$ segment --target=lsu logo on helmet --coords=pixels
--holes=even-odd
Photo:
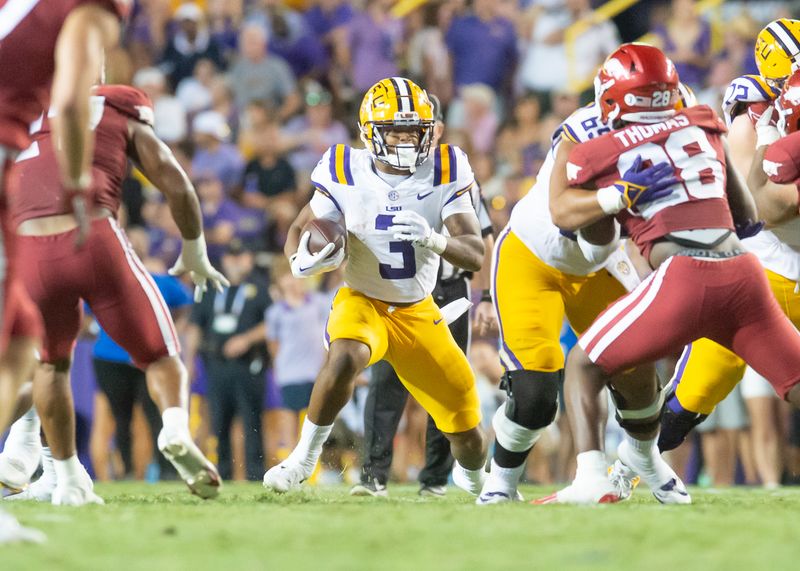
[[[760,75],[774,87],[778,87],[797,68],[800,51],[800,21],[786,18],[781,18],[770,23],[762,29],[757,38],[755,46],[755,58]]]
[[[403,77],[392,77],[381,80],[369,89],[363,98],[359,114],[359,127],[362,141],[374,158],[397,169],[414,172],[429,156],[433,134],[434,118],[434,110],[427,93],[415,83]],[[416,130],[418,134],[418,142],[414,144],[387,145],[386,135],[390,130]]]

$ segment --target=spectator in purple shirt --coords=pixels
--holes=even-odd
[[[270,52],[284,59],[288,64],[296,78],[300,80],[306,77],[322,77],[327,69],[329,59],[326,51],[319,36],[311,30],[304,17],[299,13],[286,7],[281,0],[261,0],[259,8],[253,10],[248,16],[247,21],[261,25],[267,31]]]
[[[195,184],[201,204],[204,230],[208,246],[209,258],[216,263],[233,238],[238,238],[251,249],[260,249],[263,245],[265,218],[264,211],[242,207],[224,194],[221,181],[209,173],[195,178]]]
[[[700,89],[704,86],[711,64],[711,48],[712,32],[710,23],[701,17],[696,8],[694,0],[673,0],[667,25],[660,24],[652,30],[658,37],[660,41],[656,42],[673,62],[681,80],[685,84],[696,90]]]
[[[357,14],[349,24],[349,46],[352,63],[350,73],[353,86],[358,93],[363,93],[381,79],[398,75],[397,56],[402,40],[403,27],[401,21],[391,16],[389,12],[395,0],[368,0],[365,10]]]
[[[456,90],[464,85],[480,83],[490,86],[501,96],[510,94],[511,83],[517,61],[517,38],[513,22],[498,15],[500,7],[495,0],[474,0],[472,13],[454,18],[446,34],[446,42],[451,54],[453,69],[453,77]]]
[[[221,181],[226,192],[230,192],[240,181],[244,166],[244,161],[237,148],[232,144],[226,142],[230,134],[230,130],[224,117],[216,111],[207,111],[197,114],[192,123],[192,128],[196,149],[192,162],[192,173],[194,177],[211,174]]]
[[[280,143],[281,152],[289,152],[288,158],[293,167],[297,171],[301,180],[307,179],[321,157],[329,147],[339,143],[347,143],[350,137],[347,128],[339,121],[334,118],[332,99],[331,94],[323,89],[317,84],[309,84],[304,97],[305,107],[303,115],[294,118],[289,121],[281,132]]]

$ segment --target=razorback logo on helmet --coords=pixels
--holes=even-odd
[[[595,94],[596,102],[600,109],[603,122],[609,124],[619,120],[646,122],[663,121],[667,115],[674,113],[676,106],[680,101],[678,89],[678,77],[673,63],[660,49],[646,44],[630,43],[621,46],[606,59],[595,80]]]

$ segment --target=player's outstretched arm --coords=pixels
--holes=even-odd
[[[207,289],[208,282],[219,291],[230,285],[227,279],[211,265],[202,228],[202,218],[198,198],[188,177],[178,163],[170,149],[156,135],[151,126],[129,119],[130,141],[128,153],[133,161],[139,166],[143,173],[166,197],[171,213],[181,233],[183,240],[181,253],[175,264],[169,271],[170,275],[179,276],[188,272],[195,286],[194,300],[198,303]]]
[[[202,216],[199,201],[192,183],[168,146],[159,139],[151,126],[134,120],[128,120],[131,144],[129,148],[129,155],[147,178],[166,198],[172,215],[184,240],[196,240],[202,233]]]
[[[89,127],[89,104],[91,87],[100,79],[104,49],[117,44],[119,35],[119,21],[114,14],[97,4],[85,4],[74,9],[67,18],[58,37],[55,53],[55,69],[50,103],[55,113],[52,124],[55,139],[61,143],[55,147],[65,187],[70,190],[83,190],[90,185],[90,171],[93,146],[93,135]]]

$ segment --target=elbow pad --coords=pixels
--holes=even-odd
[[[582,253],[586,260],[594,264],[602,264],[616,250],[619,245],[620,231],[620,225],[615,221],[615,236],[609,243],[601,245],[592,244],[583,237],[581,230],[577,231],[577,241]]]

